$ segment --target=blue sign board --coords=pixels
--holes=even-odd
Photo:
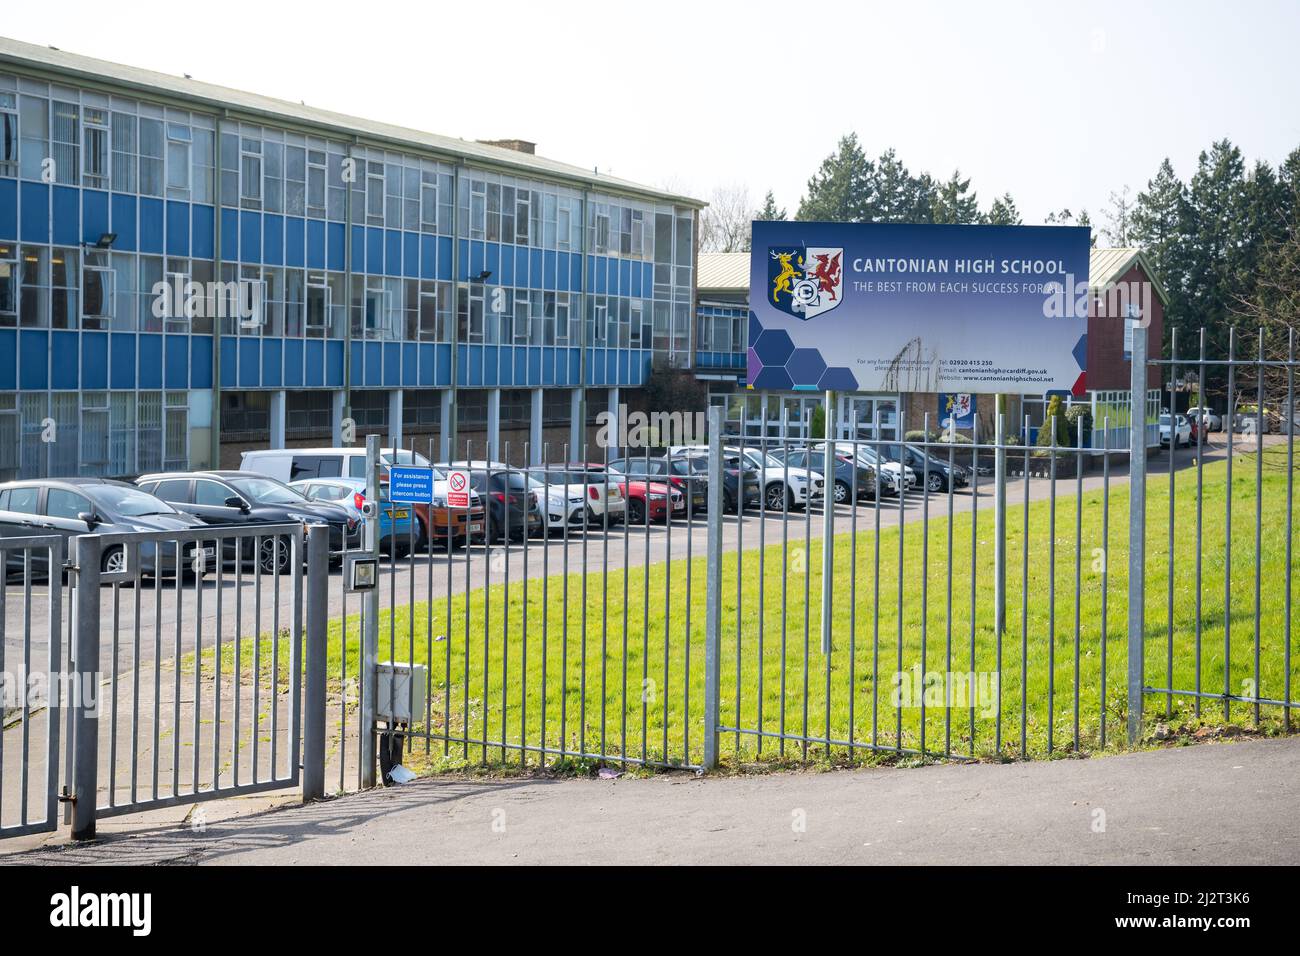
[[[1088,302],[1090,230],[1080,227],[781,222],[754,222],[751,258],[748,382],[755,389],[970,393],[1039,392],[1054,388],[1083,391]]]
[[[434,487],[433,469],[427,468],[404,466],[394,466],[389,469],[389,499],[395,503],[432,503]]]

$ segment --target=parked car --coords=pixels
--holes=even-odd
[[[686,513],[686,499],[681,491],[667,483],[628,476],[611,465],[607,467],[604,463],[570,463],[567,467],[571,470],[585,470],[591,480],[607,474],[612,483],[617,482],[619,490],[626,502],[626,523],[633,525],[644,525],[648,522],[666,521],[671,513],[676,518]]]
[[[486,522],[485,537],[488,542],[504,541],[508,532],[511,539],[521,541],[527,536],[541,535],[545,526],[539,495],[526,472],[499,462],[477,460],[434,464],[435,468],[444,473],[455,469],[469,472],[471,489],[486,502]]]
[[[366,450],[361,447],[315,447],[308,448],[253,450],[242,453],[241,471],[266,475],[286,483],[317,479],[345,478],[366,480]],[[416,503],[411,506],[418,524],[416,548],[422,551],[433,540],[440,540],[444,546],[460,546],[471,540],[481,540],[485,532],[486,521],[485,510],[476,492],[471,494],[469,509],[450,509],[445,505],[447,490],[445,476],[435,468],[433,503]],[[394,466],[432,467],[427,458],[419,453],[403,449],[381,448],[379,454],[381,481],[387,478],[387,469]]]
[[[971,470],[965,466],[954,462],[950,465],[948,459],[941,454],[928,454],[921,449],[911,445],[890,444],[882,446],[882,451],[892,460],[904,464],[924,483],[928,483],[928,490],[933,493],[944,492],[969,485],[971,480]]]
[[[630,477],[653,481],[658,480],[681,492],[688,507],[688,513],[701,514],[707,511],[708,492],[707,462],[697,456],[663,457],[631,457],[611,460],[610,465]]]
[[[786,465],[770,453],[766,454],[758,446],[723,446],[724,455],[735,456],[744,460],[747,467],[754,469],[758,476],[766,509],[775,511],[803,507],[810,503],[815,504],[824,498],[824,478],[818,471]],[[670,449],[674,454],[681,453],[708,454],[708,445],[680,446]]]
[[[874,468],[836,450],[832,492],[835,504],[849,503],[855,491],[859,499],[874,498],[876,487],[876,474]],[[785,448],[772,452],[775,459],[803,468],[818,467],[824,469],[824,451],[810,453],[804,446],[790,448],[787,455]]]
[[[0,537],[7,538],[55,534],[65,537],[67,557],[72,558],[77,537],[86,533],[153,532],[183,531],[203,526],[203,522],[170,506],[164,501],[128,483],[99,478],[76,477],[8,482],[0,486]],[[152,576],[176,576],[176,545],[141,542],[139,549],[140,572]],[[128,570],[126,550],[119,544],[103,548],[101,570],[110,574]],[[192,572],[198,544],[189,541],[180,545],[181,574]],[[46,551],[32,551],[32,574],[49,575]],[[23,551],[8,551],[8,571],[23,570]],[[215,543],[204,545],[203,572],[215,563]]]
[[[1223,431],[1223,418],[1206,407],[1198,406],[1187,409],[1186,415],[1189,420],[1197,423],[1206,433],[1219,431]]]
[[[294,488],[310,501],[331,503],[343,508],[350,513],[354,521],[359,522],[363,519],[362,507],[366,500],[367,480],[358,478],[316,478],[289,483],[289,487]],[[405,553],[413,543],[413,531],[417,526],[411,506],[403,503],[395,504],[390,500],[388,482],[380,484],[380,507],[378,515],[378,533],[380,549],[388,552]]]
[[[1181,414],[1172,416],[1167,413],[1159,415],[1159,423],[1160,445],[1169,446],[1171,438],[1171,426],[1174,433],[1174,441],[1177,447],[1187,447],[1191,441],[1191,426],[1187,419]]]
[[[601,525],[607,528],[626,519],[626,500],[618,482],[612,481],[603,475],[561,465],[547,465],[529,469],[529,476],[549,501],[545,514],[548,532],[562,528],[566,523],[571,526]]]
[[[143,475],[135,481],[141,489],[157,496],[178,510],[195,516],[210,525],[247,527],[249,534],[240,539],[239,554],[235,550],[235,539],[228,539],[223,548],[223,560],[255,561],[265,573],[282,573],[290,567],[289,541],[272,537],[256,538],[257,526],[289,522],[324,522],[329,527],[329,549],[335,555],[360,545],[360,526],[348,511],[336,504],[310,501],[295,489],[270,477],[238,471],[203,471],[193,473],[177,472]]]
[[[878,453],[875,445],[864,442],[838,441],[836,445],[837,451],[855,456],[862,463],[875,469],[880,473],[882,490],[885,494],[894,495],[909,492],[915,488],[917,482],[916,473],[909,467],[892,459],[886,454]],[[814,453],[820,450],[820,444],[813,446]]]

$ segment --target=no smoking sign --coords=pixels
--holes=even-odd
[[[469,479],[468,472],[456,470],[448,473],[448,487],[447,502],[449,508],[468,508],[470,504]]]

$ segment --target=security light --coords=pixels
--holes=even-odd
[[[493,274],[490,270],[483,270],[478,275],[471,278],[470,281],[482,283],[487,281]]]
[[[93,243],[83,243],[83,245],[90,246],[96,249],[103,250],[107,250],[111,248],[117,237],[116,233],[106,232],[101,234],[97,240]]]

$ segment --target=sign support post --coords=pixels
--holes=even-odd
[[[824,656],[831,652],[831,615],[834,580],[834,551],[833,528],[835,509],[834,489],[835,453],[834,393],[828,390],[824,394],[823,520],[822,533],[821,629],[821,648]]]

